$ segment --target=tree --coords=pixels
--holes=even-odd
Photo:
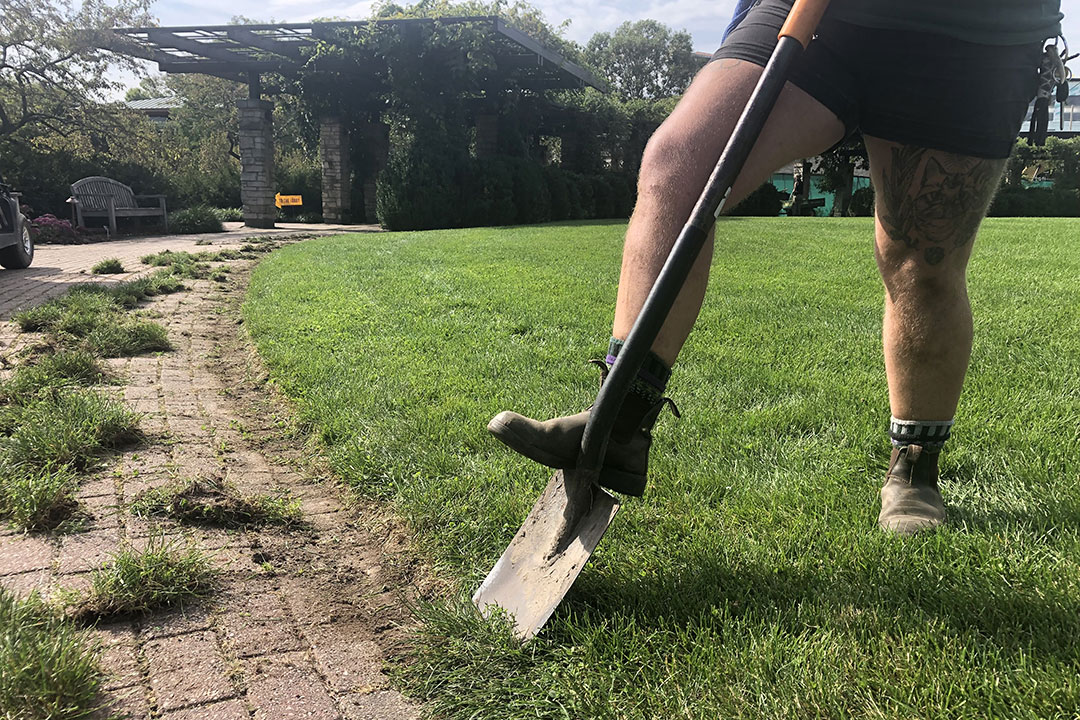
[[[0,25],[0,138],[11,136],[24,128],[39,126],[62,135],[102,120],[100,103],[107,93],[121,87],[107,72],[114,64],[134,70],[138,66],[134,60],[98,49],[101,34],[113,27],[151,24],[152,19],[148,12],[151,0],[117,0],[112,5],[104,0],[87,0],[75,10],[61,0],[4,0],[3,21]]]
[[[698,66],[694,59],[691,36],[685,31],[675,32],[656,20],[643,20],[635,23],[625,22],[612,33],[597,33],[590,39],[585,52],[586,62],[596,69],[611,85],[622,100],[666,98],[681,94],[690,82]]]
[[[143,78],[138,86],[130,88],[126,91],[124,100],[128,102],[172,96],[173,92],[168,88],[165,75],[161,74],[157,75],[153,75]]]
[[[832,216],[847,216],[853,193],[854,176],[855,170],[870,167],[864,144],[859,134],[848,138],[838,147],[820,156],[814,164],[813,172],[820,174],[817,185],[822,191],[834,193]]]

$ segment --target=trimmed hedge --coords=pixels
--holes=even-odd
[[[1080,217],[1080,191],[1072,189],[1032,188],[1004,188],[995,196],[987,215],[999,217]]]
[[[779,190],[770,182],[765,182],[728,213],[733,216],[754,216],[773,217],[778,216],[783,206],[786,194]]]
[[[627,175],[612,172],[584,175],[552,166],[546,167],[527,159],[503,156],[476,159],[453,150],[414,145],[392,151],[377,185],[377,214],[381,225],[392,230],[411,230],[538,223],[555,220],[629,217],[634,202],[633,183]]]

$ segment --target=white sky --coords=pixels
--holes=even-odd
[[[544,12],[547,20],[555,27],[565,20],[571,21],[565,37],[583,44],[596,32],[612,30],[623,22],[649,18],[658,20],[677,30],[686,30],[692,34],[695,50],[710,52],[716,49],[734,8],[735,0],[633,0],[625,2],[586,0],[532,0],[533,4]],[[158,0],[152,10],[162,26],[226,24],[233,16],[242,16],[257,20],[285,22],[290,21],[306,21],[316,17],[336,17],[350,19],[365,19],[370,16],[374,0],[362,0],[358,2],[318,0],[303,3],[287,0]],[[1080,0],[1062,0],[1062,8],[1067,14],[1064,24],[1065,36],[1071,38],[1074,52],[1080,51]],[[123,78],[127,85],[137,85],[137,78]],[[150,71],[156,71],[156,66],[149,65]],[[1080,59],[1073,62],[1080,68]]]

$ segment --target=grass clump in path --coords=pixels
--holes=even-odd
[[[14,465],[4,461],[0,466],[0,516],[7,518],[16,528],[27,531],[54,529],[75,515],[78,507],[74,495],[79,483],[78,477],[69,467],[49,468],[37,468],[26,465]]]
[[[116,258],[109,258],[104,259],[92,266],[91,271],[92,274],[120,274],[125,272],[122,262]]]
[[[71,613],[76,617],[86,620],[138,615],[191,602],[210,593],[214,588],[216,573],[205,554],[193,547],[183,548],[159,538],[153,538],[145,548],[125,547],[115,554],[106,566],[92,572],[89,592],[71,603]]]
[[[71,386],[89,386],[99,384],[107,380],[107,376],[96,359],[91,353],[81,350],[63,350],[56,353],[46,354],[30,364],[20,365],[8,380],[0,383],[0,404],[25,405],[43,392],[60,387]]]
[[[951,524],[940,533],[900,541],[877,531],[878,493],[888,457],[888,400],[880,346],[882,289],[871,251],[872,219],[725,218],[718,225],[710,293],[669,386],[683,419],[664,414],[656,427],[646,497],[628,500],[595,555],[540,637],[523,651],[472,624],[467,603],[446,602],[439,634],[427,638],[402,679],[446,717],[490,718],[947,717],[1071,717],[1080,705],[1080,564],[1080,406],[1080,340],[1077,335],[1080,220],[1067,219],[989,219],[980,232],[969,277],[976,330],[972,362],[952,441],[942,457],[942,484]],[[597,378],[584,361],[604,354],[610,330],[625,223],[384,234],[316,239],[275,252],[256,269],[244,310],[246,322],[277,383],[298,402],[300,420],[314,429],[340,475],[365,493],[391,500],[417,535],[416,544],[453,578],[466,599],[501,554],[546,483],[551,472],[513,454],[486,435],[487,420],[505,408],[542,418],[583,410],[596,396]]]
[[[122,357],[169,349],[170,345],[164,328],[158,324],[132,316],[125,311],[147,296],[180,289],[171,284],[177,280],[141,280],[111,288],[90,285],[75,287],[66,295],[17,314],[14,319],[23,331],[45,331],[53,343],[61,347],[83,348],[103,357]]]
[[[17,408],[7,419],[10,433],[4,440],[3,453],[12,464],[48,469],[70,466],[80,470],[87,467],[103,450],[127,446],[140,441],[144,437],[138,426],[139,415],[128,410],[121,402],[90,390],[76,389],[60,389],[43,395],[30,404]]]
[[[302,525],[303,519],[299,500],[286,495],[242,495],[234,486],[215,478],[206,480],[196,479],[182,484],[149,489],[136,497],[129,508],[133,514],[144,516],[167,517],[183,523],[228,528],[238,528],[271,525],[292,528]]]
[[[0,589],[0,712],[4,718],[66,720],[88,717],[98,706],[97,698],[103,679],[98,663],[96,649],[87,634],[57,616],[35,595],[21,601],[4,588]]]

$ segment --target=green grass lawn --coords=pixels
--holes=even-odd
[[[624,224],[588,224],[319,238],[279,250],[257,269],[245,307],[246,321],[277,382],[297,401],[302,420],[321,437],[338,473],[364,492],[391,500],[417,533],[417,544],[462,593],[425,609],[426,630],[400,679],[440,715],[458,718],[987,717],[1074,718],[1080,714],[1080,341],[1080,220],[990,220],[983,226],[970,274],[977,333],[971,371],[942,471],[951,526],[941,533],[909,540],[887,537],[876,529],[877,496],[889,450],[885,429],[889,415],[880,343],[882,291],[872,259],[870,219],[723,219],[709,297],[668,389],[684,418],[663,417],[657,428],[647,495],[627,502],[584,573],[541,636],[523,649],[470,614],[466,599],[503,551],[551,472],[514,455],[486,435],[486,420],[505,408],[543,418],[580,410],[592,402],[599,378],[585,360],[604,355],[609,334]]]

